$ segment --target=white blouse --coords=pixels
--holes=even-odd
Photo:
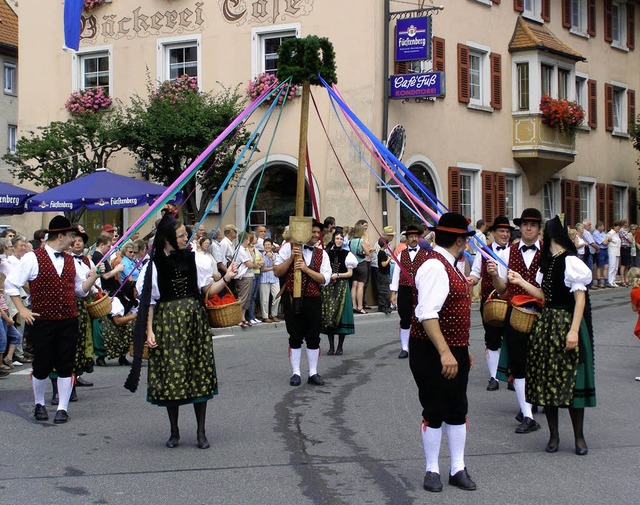
[[[592,273],[585,263],[576,256],[574,255],[568,255],[565,260],[565,268],[564,283],[569,288],[572,293],[576,291],[587,291],[587,285],[591,283],[592,279]],[[539,269],[536,275],[536,282],[541,285],[542,284],[543,276],[542,272]]]

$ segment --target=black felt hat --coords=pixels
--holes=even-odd
[[[53,234],[62,233],[73,232],[80,235],[80,231],[77,227],[73,227],[70,221],[66,217],[62,216],[55,216],[50,222],[48,228],[48,232],[50,236]]]
[[[508,217],[504,216],[499,216],[494,219],[493,224],[489,227],[488,231],[493,231],[497,229],[498,228],[506,228],[512,231],[514,230],[514,228],[510,223]]]
[[[523,221],[536,222],[541,225],[542,220],[542,216],[541,212],[537,209],[533,208],[528,208],[523,210],[520,218],[515,218],[513,221],[516,226],[520,226]]]
[[[437,233],[442,232],[458,235],[472,236],[477,232],[468,230],[468,220],[461,214],[449,212],[451,213],[446,213],[441,216],[436,226],[429,228]]]
[[[406,236],[413,234],[422,235],[423,231],[420,227],[414,224],[411,224],[407,226],[403,232]]]

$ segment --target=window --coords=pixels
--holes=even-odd
[[[518,217],[517,208],[517,178],[514,176],[506,176],[505,181],[505,206],[506,214],[510,221],[513,221],[514,217]]]
[[[470,93],[470,103],[474,103],[478,105],[482,105],[482,55],[474,52],[470,52],[469,61],[469,71]]]
[[[629,111],[628,94],[627,85],[620,83],[614,82],[610,84],[605,82],[605,108],[606,130],[614,134],[627,135],[629,131],[628,117]]]
[[[543,188],[543,219],[551,219],[558,213],[559,189],[559,180],[552,179],[546,183]]]
[[[457,212],[462,214],[474,221],[477,213],[480,209],[475,207],[480,203],[477,196],[480,190],[478,171],[480,167],[473,164],[465,164],[466,168],[454,167],[449,167],[449,207],[452,212]]]
[[[567,70],[558,68],[558,99],[567,99],[569,95],[569,84],[570,72]]]
[[[255,76],[261,73],[276,73],[278,62],[278,51],[280,46],[284,40],[300,36],[300,24],[292,24],[290,25],[280,25],[256,28],[252,29],[252,75]]]
[[[593,184],[581,182],[579,190],[580,192],[580,213],[578,221],[582,222],[589,218],[591,206],[591,196]]]
[[[197,78],[199,87],[202,87],[201,79],[202,73],[201,67],[202,63],[201,44],[200,35],[195,36],[183,37],[164,39],[158,39],[158,81],[163,82],[168,80],[173,81],[184,75],[191,77]]]
[[[584,128],[592,124],[590,105],[590,97],[589,92],[588,77],[583,74],[576,74],[575,81],[575,101],[584,109],[585,116],[583,123]]]
[[[17,132],[17,126],[13,125],[9,125],[8,128],[8,149],[11,154],[15,154],[16,150]]]
[[[587,31],[587,0],[571,0],[571,31],[581,34],[585,34]]]
[[[458,44],[458,98],[460,102],[467,103],[470,108],[474,108],[490,112],[494,109],[502,109],[502,101],[501,54],[491,53],[490,48],[470,42],[464,44]]]
[[[16,65],[9,63],[4,63],[4,93],[9,94],[16,94]]]
[[[471,173],[463,172],[460,175],[460,213],[467,217],[472,216],[473,202],[473,176]]]
[[[610,10],[607,9],[607,2],[605,2],[605,40],[615,47],[626,50],[631,43],[627,38],[627,25],[628,21],[627,17],[628,13],[634,14],[634,7],[628,8],[626,3],[619,0],[613,0],[610,4]]]
[[[620,220],[626,218],[626,215],[624,211],[625,207],[626,200],[627,188],[618,186],[614,186],[614,192],[613,211],[614,209],[613,217],[614,221]]]
[[[522,15],[525,17],[539,22],[543,20],[541,16],[542,12],[542,0],[522,0],[523,8]]]
[[[623,111],[622,103],[624,98],[624,91],[618,88],[614,88],[614,98],[613,102],[614,120],[614,131],[621,131],[623,123],[622,115]]]
[[[548,95],[551,96],[552,92],[552,81],[554,69],[552,66],[547,65],[543,64],[541,67],[541,90],[542,96]]]
[[[103,88],[107,95],[109,95],[110,87],[110,72],[109,57],[108,53],[95,53],[93,54],[85,54],[80,57],[81,67],[81,82],[80,89],[83,90],[95,87]]]
[[[518,110],[529,110],[529,63],[517,63],[518,93]]]

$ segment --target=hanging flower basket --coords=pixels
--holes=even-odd
[[[571,102],[564,99],[553,99],[546,95],[542,97],[540,104],[540,110],[542,114],[542,123],[556,128],[563,133],[575,134],[575,130],[583,124],[584,118],[584,111],[581,105],[575,102]]]
[[[80,116],[84,114],[94,114],[109,109],[112,104],[112,100],[105,93],[103,88],[95,87],[72,93],[65,103],[65,107],[72,116]]]
[[[152,102],[166,102],[173,105],[179,102],[186,102],[190,94],[198,92],[197,78],[186,75],[182,75],[182,76],[172,81],[167,80],[162,83],[159,88],[153,91],[150,98]]]
[[[252,100],[256,99],[266,90],[274,84],[277,86],[280,82],[274,73],[260,73],[249,84],[246,91],[247,97]],[[287,94],[287,101],[298,96],[297,93],[298,87],[294,85],[288,88],[288,95],[287,92],[287,88],[283,86],[283,88],[278,96],[278,104],[282,103],[285,94]],[[266,102],[271,103],[275,97],[273,94]]]
[[[89,12],[90,12],[107,2],[105,1],[107,0],[84,0],[84,9]]]

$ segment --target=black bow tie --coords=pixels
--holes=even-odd
[[[531,250],[536,251],[537,249],[538,248],[534,245],[530,245],[530,246],[525,245],[521,247],[521,251],[524,252]]]
[[[508,247],[505,245],[503,246],[496,246],[496,249],[497,251],[504,250]]]
[[[304,247],[303,245],[304,249],[308,250],[312,250],[316,247],[312,246],[304,245]]]
[[[83,255],[73,255],[75,259],[82,261],[83,257]]]
[[[416,252],[417,251],[417,247],[415,248],[408,248],[408,251],[412,252]]]
[[[54,256],[57,257],[64,257],[65,255],[65,253],[61,252],[54,252]]]

